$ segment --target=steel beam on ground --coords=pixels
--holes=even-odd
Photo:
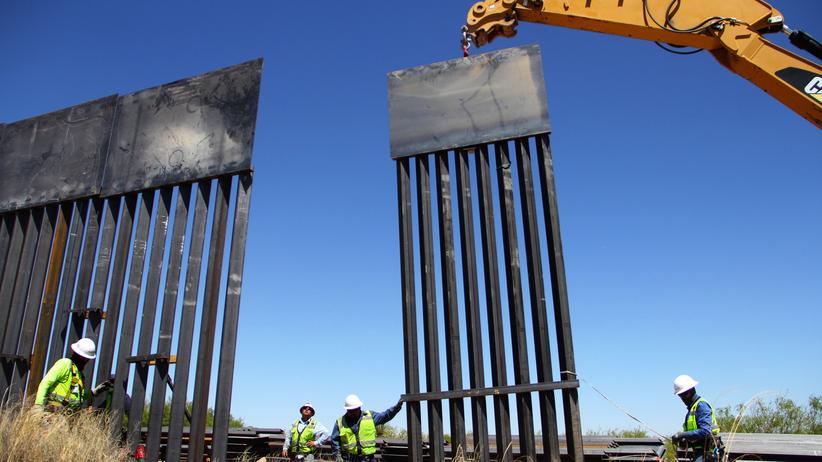
[[[469,379],[471,388],[485,388],[483,353],[477,272],[476,245],[474,234],[473,205],[470,172],[470,164],[467,150],[458,150],[455,155],[458,207],[463,286],[463,292],[469,365]],[[486,398],[482,397],[471,397],[473,448],[465,448],[478,460],[490,460],[487,420]]]
[[[428,392],[437,392],[441,390],[440,373],[437,294],[433,242],[433,231],[431,211],[430,176],[430,168],[428,156],[416,156],[416,173],[419,249],[421,287],[423,298],[424,350],[425,348],[426,386]],[[428,402],[429,439],[431,446],[431,451],[430,455],[433,462],[440,462],[444,460],[444,443],[442,406],[440,401]]]
[[[166,454],[167,460],[179,460],[181,455],[183,427],[183,415],[187,414],[186,403],[194,327],[199,289],[205,233],[209,207],[211,186],[211,179],[198,182],[191,234],[191,240],[186,268],[185,283],[177,349],[177,359],[174,382],[177,386],[177,391],[172,393],[171,408]]]
[[[191,187],[188,183],[178,187],[177,198],[174,209],[174,219],[165,282],[157,348],[157,355],[168,357],[170,353],[173,334],[182,259],[183,255],[191,194]],[[159,459],[160,439],[163,422],[163,413],[165,405],[166,387],[168,381],[169,361],[158,361],[154,368],[154,376],[150,404],[149,423],[146,444],[146,459],[151,461]]]
[[[74,206],[74,202],[68,202],[59,206],[53,241],[42,301],[42,305],[36,325],[37,331],[33,346],[33,350],[28,375],[28,384],[26,388],[26,396],[33,396],[36,392],[39,383],[43,377],[50,336],[51,334],[60,281],[64,266],[68,233],[68,225]]]
[[[228,280],[226,289],[218,375],[213,433],[212,461],[221,462],[226,461],[227,440],[233,384],[241,290],[248,225],[252,177],[251,172],[238,176],[236,195],[235,211],[228,266]]]
[[[410,161],[407,157],[396,161],[398,200],[398,211],[400,254],[401,278],[404,357],[405,371],[405,385],[406,393],[419,393],[420,388],[419,371],[418,337],[416,311],[413,229]],[[421,409],[419,402],[411,402],[406,406],[408,435],[408,452],[409,460],[417,461],[422,459]]]
[[[82,199],[75,202],[72,214],[65,264],[60,282],[59,298],[57,302],[48,351],[47,367],[53,364],[62,356],[68,335],[69,313],[71,309],[78,269],[88,209],[90,201]]]
[[[487,145],[479,145],[476,157],[476,170],[483,260],[485,293],[490,351],[492,385],[496,387],[507,386],[507,371],[501,301],[495,225],[490,163]],[[507,395],[494,396],[495,431],[497,448],[508,448],[513,443],[510,428],[510,402]],[[503,450],[499,460],[503,462],[513,462],[512,451]]]
[[[543,383],[552,381],[553,377],[548,324],[538,224],[538,218],[528,137],[515,140],[515,145],[521,209],[521,218],[525,244],[530,306],[537,373],[537,381]],[[550,462],[560,462],[558,431],[555,399],[553,393],[539,393],[540,414],[544,452]]]
[[[195,376],[192,417],[188,460],[202,460],[205,452],[205,430],[213,355],[213,343],[201,339],[213,339],[216,329],[216,320],[219,301],[219,290],[223,264],[228,210],[230,197],[231,177],[224,176],[218,179],[218,185],[215,198],[215,209],[213,221],[205,289],[200,327],[200,341],[198,346],[197,365]]]
[[[517,234],[511,163],[508,151],[508,142],[497,142],[495,147],[500,210],[502,223],[503,245],[506,263],[505,268],[511,334],[514,359],[514,376],[516,384],[525,384],[530,382],[528,354],[526,341],[527,337],[525,324],[518,239]],[[536,459],[536,448],[534,438],[533,413],[531,396],[527,394],[520,394],[515,397],[517,408],[519,443],[522,456]]]
[[[562,380],[577,379],[576,372],[570,320],[570,315],[560,229],[556,191],[549,137],[546,133],[537,137],[537,148],[540,179],[543,201],[543,209],[551,274],[551,281],[560,367],[560,376]],[[563,390],[563,403],[568,453],[574,462],[582,462],[584,458],[577,389]]]
[[[459,305],[457,291],[455,252],[449,159],[448,151],[442,151],[435,154],[437,185],[439,248],[443,301],[444,325],[446,332],[446,369],[449,390],[463,388],[462,379],[461,350],[459,318]],[[466,452],[466,435],[463,399],[449,399],[449,414],[452,452],[461,449]]]
[[[132,353],[139,301],[141,296],[149,230],[154,204],[155,191],[145,191],[140,194],[139,206],[136,218],[137,222],[132,247],[128,282],[123,309],[123,323],[119,338],[118,357],[115,369],[115,380],[111,406],[113,422],[121,422],[126,404],[125,398],[130,366],[126,359]],[[131,416],[131,407],[127,412]],[[115,432],[119,433],[120,429],[118,427]],[[131,425],[131,417],[128,424]]]
[[[151,250],[145,283],[145,290],[143,299],[137,355],[144,355],[150,353],[155,325],[156,312],[160,280],[164,264],[164,256],[172,194],[172,187],[165,187],[159,190],[159,198],[156,209],[154,227],[151,244]],[[137,363],[135,367],[135,374],[132,384],[132,388],[130,416],[142,416],[144,411],[149,365]],[[140,433],[140,418],[129,419],[128,429],[129,441],[133,443],[137,441]],[[161,425],[161,422],[154,422],[149,421],[149,425]]]
[[[103,336],[98,345],[97,370],[97,376],[96,383],[99,384],[109,380],[112,372],[112,366],[116,336],[120,326],[120,315],[126,267],[129,255],[129,249],[132,237],[134,216],[136,211],[137,193],[130,193],[124,197],[123,202],[124,207],[119,222],[119,230],[116,243],[110,284],[109,288],[108,301],[105,307],[106,315]]]

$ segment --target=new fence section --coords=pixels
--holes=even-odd
[[[428,460],[442,461],[460,451],[478,460],[489,460],[492,448],[498,460],[560,460],[560,432],[564,433],[568,460],[583,461],[583,452],[573,348],[545,96],[538,47],[528,46],[389,73],[389,105],[391,117],[391,145],[397,177],[404,341],[409,460],[422,460],[423,422],[427,423]],[[450,455],[445,450],[445,435],[450,435]],[[560,428],[559,413],[565,424]]]
[[[262,62],[255,61],[123,96],[113,96],[0,127],[0,166],[4,167],[0,195],[0,324],[2,368],[0,389],[6,402],[33,396],[46,371],[58,359],[71,353],[70,344],[85,336],[97,343],[97,358],[84,366],[87,389],[111,380],[112,392],[99,403],[114,414],[115,423],[128,414],[127,433],[133,445],[140,440],[142,415],[147,411],[150,417],[145,440],[148,461],[160,458],[160,433],[167,439],[166,460],[201,460],[207,452],[215,461],[225,458],[252,176],[251,155]],[[205,434],[209,407],[214,408],[213,431],[207,447]],[[172,411],[168,428],[163,428],[163,407],[168,400]],[[216,375],[216,399],[210,400],[212,376]],[[182,447],[184,426],[191,436]]]

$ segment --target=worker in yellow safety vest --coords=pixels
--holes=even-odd
[[[357,395],[351,394],[346,397],[344,406],[346,413],[337,420],[332,431],[331,440],[333,454],[338,461],[342,460],[350,462],[368,462],[373,461],[377,450],[376,440],[377,436],[376,426],[387,423],[401,410],[402,400],[386,410],[378,413],[368,410],[362,410],[363,404]]]
[[[294,421],[289,432],[286,433],[286,438],[281,453],[281,457],[290,457],[294,460],[314,461],[314,456],[319,446],[323,444],[330,436],[326,427],[314,418],[315,410],[312,403],[308,402],[299,408],[300,418]]]
[[[720,461],[724,449],[719,435],[720,429],[711,405],[698,395],[695,388],[698,382],[688,375],[680,375],[674,379],[674,391],[680,398],[688,410],[683,425],[683,431],[674,434],[671,439],[675,446],[693,449],[692,460],[695,462]]]
[[[86,363],[96,357],[96,347],[93,341],[87,338],[83,338],[70,345],[72,353],[69,358],[62,358],[55,363],[40,382],[35,399],[35,405],[50,412],[67,411],[75,411],[88,406],[91,400],[92,393],[87,390],[84,383],[83,369]]]

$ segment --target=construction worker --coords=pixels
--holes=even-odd
[[[308,402],[299,408],[300,418],[293,422],[290,432],[286,432],[286,438],[281,453],[281,457],[291,457],[292,460],[298,460],[313,461],[317,448],[325,442],[330,436],[326,427],[314,418],[315,410],[312,403]]]
[[[83,369],[88,360],[96,358],[96,347],[94,342],[87,338],[83,338],[70,345],[72,353],[69,358],[62,358],[55,363],[40,382],[36,396],[35,405],[51,412],[64,411],[76,411],[90,404],[91,394],[85,389]]]
[[[332,451],[337,461],[360,462],[369,462],[375,460],[374,456],[377,451],[376,441],[377,433],[376,427],[390,421],[400,410],[402,406],[402,401],[398,401],[395,405],[380,413],[362,409],[363,403],[356,394],[346,396],[344,406],[346,413],[337,420],[333,429],[331,437]]]
[[[674,379],[674,391],[680,398],[688,410],[683,425],[683,431],[674,434],[671,439],[675,446],[693,449],[692,459],[694,462],[715,461],[720,460],[723,447],[719,435],[719,427],[711,405],[698,395],[695,388],[698,382],[688,375],[680,375]]]

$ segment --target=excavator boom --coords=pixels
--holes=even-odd
[[[804,47],[817,56],[821,54],[819,43],[800,31],[790,31],[785,25],[781,13],[765,2],[760,0],[521,0],[484,0],[474,4],[468,14],[465,30],[477,46],[481,46],[500,36],[514,36],[519,21],[552,25],[649,40],[680,47],[689,47],[707,50],[724,66],[752,82],[819,128],[822,128],[822,66],[776,45],[764,38],[764,34],[782,31],[791,34],[791,42]]]

